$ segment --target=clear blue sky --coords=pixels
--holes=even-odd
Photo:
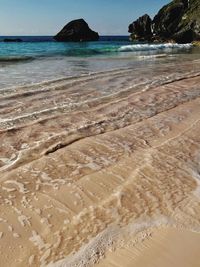
[[[138,17],[146,13],[150,14],[152,16],[166,3],[170,2],[170,0],[0,0],[0,35],[53,35],[59,30],[68,22],[73,19],[80,18],[84,18],[94,30],[98,31],[102,35],[114,35],[127,34],[127,29],[129,24]]]

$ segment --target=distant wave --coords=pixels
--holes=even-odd
[[[137,44],[121,46],[118,50],[120,52],[127,52],[144,51],[159,50],[176,49],[190,49],[192,46],[192,44],[182,44],[168,43],[166,44]]]
[[[67,49],[64,53],[60,53],[60,55],[67,56],[91,56],[107,54],[115,52],[119,52],[118,49],[118,47],[114,46],[105,46],[105,47],[87,48],[75,48]]]
[[[11,63],[14,62],[12,63],[19,62],[33,60],[34,58],[35,57],[27,56],[0,56],[0,63],[9,63],[9,62]]]
[[[169,43],[165,44],[137,44],[125,45],[120,47],[116,46],[108,46],[92,48],[75,48],[66,50],[63,54],[63,56],[88,56],[103,55],[112,53],[127,52],[138,52],[167,50],[176,49],[188,49],[192,48],[192,44],[180,44]]]
[[[67,50],[63,53],[60,53],[60,55],[67,56],[89,56],[102,54],[103,51],[100,49],[84,48],[72,48]]]

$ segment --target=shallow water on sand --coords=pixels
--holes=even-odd
[[[148,54],[132,55],[128,53],[118,57],[102,58],[90,57],[82,60],[90,63],[85,74],[78,71],[71,76],[54,80],[57,74],[51,76],[51,81],[41,82],[19,86],[2,88],[0,95],[0,248],[0,261],[3,266],[25,267],[30,266],[92,266],[102,258],[108,249],[113,249],[130,241],[135,242],[135,235],[144,231],[138,242],[150,234],[151,227],[177,227],[200,232],[199,158],[200,152],[200,141],[199,137],[200,125],[200,60],[195,53],[187,54]],[[79,62],[81,58],[73,58],[73,66],[75,61]],[[35,64],[36,60],[27,64]]]

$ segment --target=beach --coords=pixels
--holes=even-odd
[[[54,79],[48,81],[2,88],[0,96],[0,138],[1,142],[0,153],[0,261],[2,266],[25,267],[30,266],[69,267],[73,266],[118,267],[168,266],[194,267],[199,266],[200,214],[200,168],[199,164],[200,154],[199,150],[200,146],[199,134],[200,126],[200,59],[184,60],[177,56],[176,62],[165,55],[141,59],[143,63],[134,68],[130,66]],[[149,67],[143,68],[146,63]]]

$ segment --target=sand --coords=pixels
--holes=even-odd
[[[65,79],[17,88],[4,89],[0,97],[0,197],[0,261],[2,266],[24,267],[31,266],[125,266],[175,266],[168,265],[176,262],[176,266],[185,266],[196,267],[200,259],[197,253],[200,229],[200,192],[199,188],[200,170],[200,75],[197,61],[194,70],[192,62],[176,68],[169,64],[148,72],[144,71],[144,76],[133,78],[134,70],[125,69]],[[187,250],[187,262],[181,256],[183,250]],[[166,77],[165,69],[171,70]],[[126,259],[132,254],[132,260]],[[146,265],[145,260],[150,264]]]
[[[96,266],[101,267],[119,267],[123,266],[128,267],[161,267],[159,266],[166,267],[174,266],[189,267],[199,267],[200,234],[186,230],[175,228],[165,228],[161,229],[154,229],[150,235],[138,244],[131,245],[127,245],[131,240],[127,241],[126,247],[118,249],[116,251],[107,253],[105,259],[101,260]]]

